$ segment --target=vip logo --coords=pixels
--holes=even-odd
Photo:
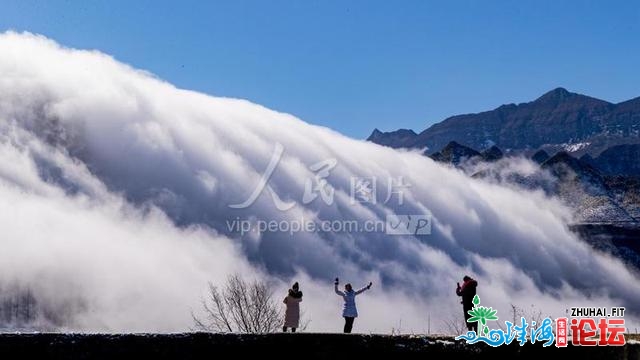
[[[396,214],[386,216],[386,234],[393,235],[427,235],[431,234],[431,215],[425,214],[403,215],[394,215]]]

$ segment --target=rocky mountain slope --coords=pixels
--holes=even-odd
[[[579,159],[563,151],[550,156],[542,150],[537,152],[529,159],[518,156],[507,157],[496,160],[470,148],[452,141],[440,151],[430,155],[432,159],[461,169],[470,176],[503,185],[534,191],[543,191],[546,195],[559,198],[573,213],[572,229],[584,240],[595,248],[620,258],[626,263],[640,270],[640,188],[640,176],[628,175],[608,175],[617,169],[614,155],[611,162],[590,158],[590,162],[585,161],[585,156]],[[499,148],[491,151],[498,152]]]
[[[541,190],[550,196],[556,196],[563,200],[574,212],[576,223],[615,223],[640,221],[640,178],[632,175],[609,175],[609,170],[616,162],[604,163],[603,168],[598,166],[601,162],[594,159],[589,162],[577,158],[563,151],[550,156],[544,151],[537,152],[531,158],[531,165],[538,167],[526,174],[514,168],[514,160],[520,157],[510,157],[501,162],[491,164],[500,160],[496,154],[503,154],[498,148],[492,147],[490,152],[481,153],[473,149],[452,141],[441,150],[429,156],[434,160],[461,168],[471,176],[509,185],[514,185],[532,190]]]

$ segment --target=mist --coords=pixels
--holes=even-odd
[[[217,97],[178,88],[145,71],[126,65],[101,52],[70,49],[37,34],[6,32],[0,37],[0,297],[28,288],[41,310],[33,327],[65,331],[189,331],[192,311],[197,313],[208,282],[220,283],[232,272],[272,283],[278,300],[292,281],[299,281],[305,295],[302,307],[311,323],[307,331],[340,331],[341,299],[332,293],[335,276],[358,287],[374,281],[372,290],[360,296],[354,332],[388,332],[394,329],[410,332],[443,331],[446,320],[463,314],[454,286],[466,273],[477,279],[482,303],[498,309],[498,315],[507,316],[511,304],[542,309],[547,316],[561,316],[571,306],[626,306],[628,322],[638,319],[640,291],[635,275],[618,260],[596,252],[568,231],[572,211],[544,194],[479,180],[437,163],[415,151],[399,151],[352,138],[244,100]],[[324,221],[385,222],[387,215],[430,214],[432,221],[429,235],[390,235],[382,231],[239,231],[228,224],[276,221],[288,225],[301,219],[315,223]],[[353,201],[353,183],[364,178],[376,184],[375,201]],[[272,163],[276,165],[255,199],[246,206]]]

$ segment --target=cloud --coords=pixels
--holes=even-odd
[[[38,301],[68,314],[58,326],[88,331],[179,331],[189,329],[191,308],[196,307],[209,279],[218,282],[233,271],[274,281],[281,292],[292,279],[304,279],[305,305],[313,324],[309,330],[326,331],[340,329],[340,300],[332,292],[332,280],[336,275],[357,285],[374,280],[374,289],[358,299],[361,317],[356,324],[357,331],[387,332],[401,321],[405,330],[423,331],[427,315],[436,330],[450,314],[462,313],[454,288],[465,273],[478,277],[483,302],[507,313],[510,302],[523,306],[534,303],[550,314],[562,314],[567,306],[626,306],[628,313],[638,315],[640,288],[633,275],[618,261],[597,253],[567,230],[570,211],[542,195],[472,179],[461,172],[446,168],[415,152],[403,152],[360,141],[243,100],[213,97],[177,88],[145,72],[129,67],[100,52],[67,49],[41,36],[8,32],[0,36],[0,200],[3,251],[0,255],[0,277],[5,285],[32,288]],[[432,214],[431,235],[391,236],[379,231],[257,232],[241,233],[228,227],[234,221],[268,222],[323,221],[382,222],[391,214]],[[236,209],[228,206],[246,201],[262,179],[278,143],[284,151],[265,188],[250,207]],[[352,203],[352,183],[358,177],[376,182],[377,203]],[[329,205],[322,196],[304,198],[304,193],[324,179],[335,192]],[[314,166],[335,158],[335,165],[322,180]],[[295,204],[289,211],[278,211],[272,192],[284,203]],[[399,182],[409,185],[401,193],[386,198]]]

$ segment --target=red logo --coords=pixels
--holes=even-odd
[[[596,324],[596,319],[590,318],[572,318],[570,327],[572,344],[582,346],[621,346],[626,343],[624,332],[626,331],[624,319],[612,319],[600,318]],[[556,346],[566,346],[566,336],[562,340],[565,345],[562,345],[560,338],[560,331],[566,334],[566,318],[557,318],[556,330],[558,335]]]
[[[567,345],[567,318],[557,318],[556,321],[556,347],[566,347]]]

